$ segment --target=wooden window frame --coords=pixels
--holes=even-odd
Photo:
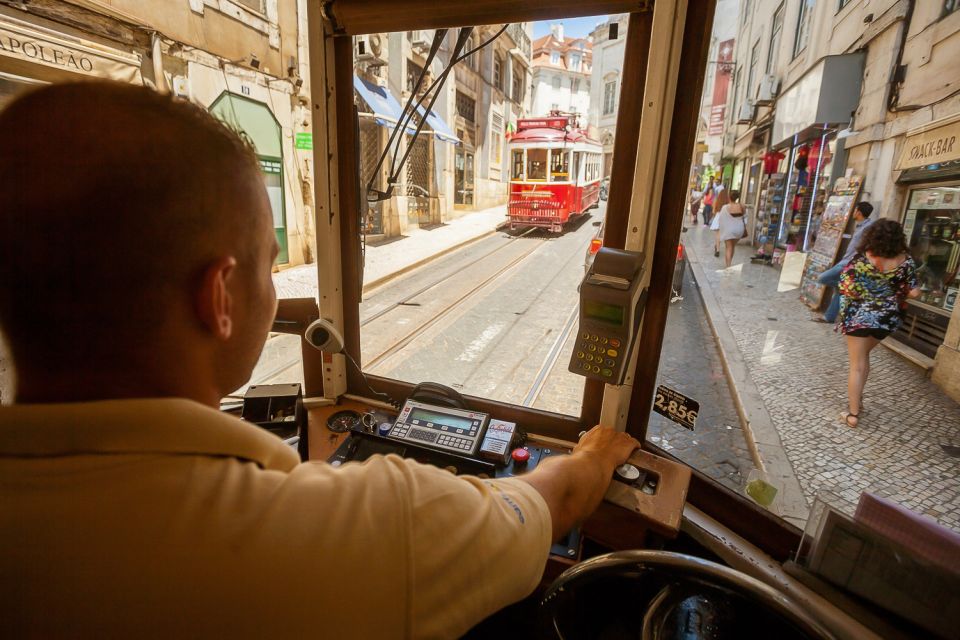
[[[630,60],[620,78],[621,87],[604,245],[622,249],[625,243],[649,55],[653,9],[636,13],[637,3],[624,0],[592,3],[579,0],[559,0],[542,9],[505,0],[464,7],[456,3],[426,6],[414,0],[357,0],[335,4],[329,17],[335,37],[374,32],[553,19],[622,11],[630,13],[625,59]],[[670,171],[664,175],[659,221],[654,241],[649,296],[638,347],[644,367],[637,370],[630,397],[627,431],[639,439],[647,450],[672,458],[645,439],[663,342],[674,261],[687,193],[687,176],[685,171]],[[689,501],[722,524],[743,536],[775,558],[786,559],[799,541],[799,531],[694,469]],[[357,172],[341,169],[337,174],[345,352],[360,361],[359,302],[362,287],[359,216],[342,212],[359,212],[360,186]],[[535,410],[493,400],[468,396],[468,400],[475,409],[518,423],[528,432],[573,441],[580,430],[599,421],[603,384],[587,380],[580,417]],[[334,60],[327,63],[334,76],[339,167],[357,167],[356,134],[357,119],[352,90],[352,64],[336,64],[336,60],[352,60],[351,38],[333,37]],[[702,89],[716,0],[691,1],[687,11],[678,76],[689,90],[698,94]],[[680,101],[675,108],[667,149],[666,166],[687,166],[696,140],[697,101]],[[347,393],[366,395],[368,385],[395,398],[405,398],[415,385],[374,375],[362,376],[354,367],[347,367]]]

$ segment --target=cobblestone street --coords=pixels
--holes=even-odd
[[[701,227],[692,227],[683,236],[706,281],[701,283],[717,301],[710,321],[729,327],[734,344],[721,345],[743,360],[749,380],[759,392],[759,397],[741,396],[746,411],[755,415],[767,414],[779,437],[786,460],[775,460],[775,450],[759,448],[763,462],[791,469],[809,506],[818,492],[829,491],[854,504],[863,490],[878,490],[907,507],[960,531],[960,461],[950,454],[960,442],[960,407],[927,378],[923,370],[881,345],[871,355],[871,370],[864,396],[865,410],[858,429],[847,428],[839,417],[846,407],[847,354],[843,339],[831,326],[809,322],[810,312],[798,299],[798,288],[779,286],[779,269],[749,262],[752,247],[738,245],[733,267],[724,270],[721,258],[713,258],[712,233]]]

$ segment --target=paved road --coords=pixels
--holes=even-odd
[[[672,303],[669,311],[658,377],[658,382],[700,402],[700,410],[694,431],[688,430],[653,412],[647,432],[649,440],[733,490],[741,490],[746,476],[754,466],[747,447],[713,335],[707,321],[698,287],[690,269],[685,269],[682,291],[683,299]]]

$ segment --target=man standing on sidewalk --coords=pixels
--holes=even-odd
[[[870,217],[874,209],[872,205],[864,201],[857,204],[854,212],[855,230],[844,254],[840,261],[834,266],[822,273],[818,279],[819,284],[834,288],[833,294],[829,305],[823,316],[816,315],[810,319],[816,322],[835,324],[838,315],[840,303],[840,296],[836,288],[838,286],[842,270],[852,259],[856,253],[864,232],[873,221]]]

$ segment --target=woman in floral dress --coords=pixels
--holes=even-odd
[[[920,294],[915,263],[908,253],[905,238],[900,224],[892,220],[879,220],[866,229],[856,255],[841,273],[839,289],[841,298],[838,328],[846,336],[849,358],[848,391],[849,411],[842,416],[848,426],[857,427],[862,406],[862,394],[869,372],[869,355],[873,348],[900,326],[907,298],[917,298]]]

